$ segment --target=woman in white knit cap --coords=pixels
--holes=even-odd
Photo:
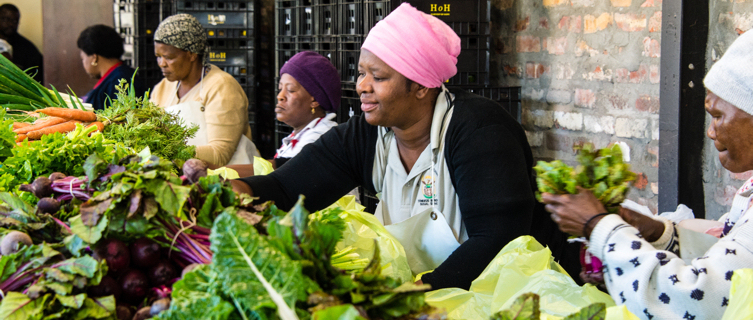
[[[542,200],[562,230],[577,236],[589,237],[590,251],[604,262],[605,281],[610,294],[618,304],[624,304],[634,313],[644,319],[719,319],[724,312],[728,303],[732,275],[736,269],[753,267],[753,220],[753,210],[749,210],[753,202],[753,177],[737,191],[731,210],[719,220],[715,234],[720,238],[703,256],[686,263],[676,255],[677,227],[669,221],[655,220],[624,209],[618,214],[607,215],[603,206],[590,192],[583,190],[577,195],[542,195]],[[719,152],[720,163],[729,171],[737,173],[753,170],[753,75],[753,32],[747,32],[737,39],[718,62],[710,69],[703,82],[708,90],[705,106],[712,118],[707,133]]]

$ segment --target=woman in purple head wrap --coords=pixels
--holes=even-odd
[[[312,51],[305,51],[297,54],[284,64],[280,71],[280,80],[278,86],[277,104],[275,110],[278,120],[292,127],[294,131],[282,140],[282,144],[271,163],[276,167],[282,166],[285,162],[299,153],[304,146],[315,141],[323,134],[336,125],[334,112],[339,108],[341,92],[338,72],[328,59]]]

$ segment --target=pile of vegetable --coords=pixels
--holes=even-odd
[[[199,127],[195,125],[188,126],[176,115],[168,113],[148,100],[148,96],[142,97],[136,97],[133,88],[128,86],[123,78],[117,87],[117,99],[108,102],[106,109],[97,112],[105,124],[104,135],[109,139],[120,142],[131,147],[135,150],[141,150],[147,146],[153,154],[171,160],[186,160],[192,158],[195,154],[195,147],[186,145],[187,140],[195,135]]]
[[[630,182],[635,180],[636,175],[630,169],[629,164],[624,163],[622,151],[618,143],[603,149],[596,149],[592,144],[588,143],[581,146],[576,146],[578,166],[574,168],[558,160],[550,162],[539,161],[534,168],[537,174],[537,184],[538,188],[537,197],[540,201],[540,193],[565,194],[574,194],[578,193],[577,186],[592,191],[610,213],[614,213],[619,209],[619,205],[623,202],[630,186]]]
[[[40,118],[33,123],[21,122],[16,122],[13,124],[14,132],[17,134],[16,141],[20,146],[24,140],[39,140],[45,135],[56,133],[67,133],[75,130],[77,125],[82,124],[87,128],[92,127],[101,132],[104,128],[104,123],[97,121],[96,113],[88,111],[65,108],[51,107],[37,110],[36,112],[47,115],[47,117]]]
[[[533,293],[525,293],[517,298],[508,309],[502,310],[491,316],[491,320],[539,320],[541,315],[540,311],[539,296]],[[565,320],[578,320],[585,319],[602,320],[606,318],[606,307],[604,303],[595,303],[581,309],[580,311],[562,318]]]
[[[402,283],[381,275],[378,251],[365,266],[346,271],[333,266],[333,256],[343,265],[353,266],[334,249],[345,227],[341,209],[331,209],[311,214],[303,208],[302,200],[289,212],[280,211],[273,205],[250,206],[250,199],[238,197],[220,176],[207,176],[202,162],[189,159],[179,171],[171,162],[150,154],[148,147],[137,155],[128,154],[106,158],[95,152],[85,160],[82,176],[71,176],[61,173],[40,176],[30,184],[18,187],[36,199],[36,207],[10,193],[1,193],[0,218],[1,251],[7,246],[16,252],[2,257],[16,261],[11,264],[0,262],[0,286],[6,298],[0,301],[0,318],[17,319],[53,317],[92,319],[144,319],[154,316],[164,319],[210,318],[217,319],[267,319],[332,318],[342,316],[346,319],[443,319],[443,314],[424,304],[423,293],[428,287]]]

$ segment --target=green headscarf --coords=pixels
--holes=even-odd
[[[207,48],[207,35],[205,30],[197,19],[192,15],[183,13],[171,16],[162,21],[158,27],[154,35],[154,41],[173,46],[177,48],[197,54],[202,57],[206,54]]]

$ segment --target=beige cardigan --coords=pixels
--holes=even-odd
[[[151,95],[150,101],[163,108],[190,101],[201,101],[205,107],[205,117],[207,124],[208,144],[196,147],[196,158],[221,166],[227,164],[235,152],[242,134],[251,139],[251,129],[248,122],[248,100],[245,93],[237,80],[214,65],[209,65],[209,71],[202,81],[195,86],[185,95],[179,99],[177,95],[178,81],[171,82],[164,79],[156,85]]]

